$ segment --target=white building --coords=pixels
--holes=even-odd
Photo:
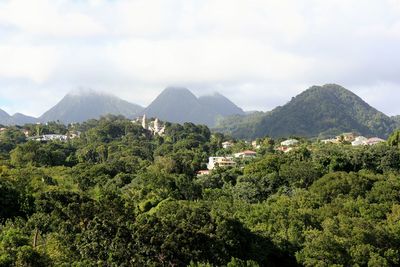
[[[226,141],[222,143],[222,147],[225,149],[229,148],[233,146],[233,143],[229,141]]]
[[[212,170],[216,167],[232,167],[236,166],[236,162],[234,160],[233,162],[233,157],[209,157],[209,161],[207,165],[208,170]]]
[[[257,152],[249,150],[245,150],[247,151],[238,152],[240,153],[235,153],[234,156],[236,158],[251,158],[256,157],[257,153]]]
[[[368,139],[366,137],[362,136],[358,136],[358,138],[357,136],[353,142],[352,141],[352,146],[355,146],[366,145],[366,143]]]
[[[68,140],[68,136],[67,135],[53,134],[47,134],[45,135],[37,136],[29,138],[27,139],[38,141],[46,141],[44,142],[51,141],[66,141]]]
[[[377,137],[372,137],[374,138],[371,138],[366,141],[366,145],[375,145],[382,142],[384,142],[386,141],[382,139]]]
[[[336,138],[330,138],[332,139],[327,139],[321,140],[322,143],[327,144],[331,143],[336,144],[338,144],[339,143]]]
[[[287,146],[285,147],[297,145],[299,142],[298,140],[294,139],[290,139],[286,140],[282,142],[281,141],[281,146]]]
[[[359,136],[354,139],[356,140],[352,142],[352,146],[369,145],[375,145],[379,143],[385,142],[386,141],[382,139],[377,137],[369,138],[369,139],[362,136]]]

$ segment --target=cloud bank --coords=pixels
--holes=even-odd
[[[68,92],[79,87],[90,88],[111,93],[135,103],[146,105],[165,87],[171,85],[187,86],[198,95],[218,91],[232,99],[237,104],[249,110],[269,110],[290,100],[292,96],[315,84],[338,83],[360,95],[372,105],[389,114],[400,114],[400,109],[393,99],[399,99],[400,70],[400,0],[328,0],[324,1],[310,0],[206,0],[202,1],[186,0],[114,0],[0,0],[0,107],[11,113],[18,111],[37,116],[53,105]]]

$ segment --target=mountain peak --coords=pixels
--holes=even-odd
[[[190,90],[184,87],[171,86],[164,89],[159,96],[164,96],[168,95],[171,97],[177,97],[175,96],[184,97],[182,96],[193,98],[197,98]]]
[[[138,114],[143,108],[138,105],[130,103],[117,97],[116,96],[86,88],[80,88],[70,92],[58,103],[48,111],[43,114],[39,119],[43,122],[54,121],[58,120],[65,123],[82,122],[91,119],[95,119],[108,114],[118,115],[122,115],[129,118],[132,118]]]
[[[148,115],[146,116],[158,117],[163,120],[180,123],[191,122],[201,124],[205,124],[212,127],[219,116],[223,116],[237,114],[244,114],[242,110],[225,97],[219,94],[197,98],[190,90],[184,87],[168,87],[141,113]]]
[[[355,132],[367,136],[376,136],[385,137],[394,129],[394,120],[372,107],[351,91],[337,84],[326,84],[322,86],[312,86],[295,97],[291,101],[284,105],[276,108],[263,116],[261,120],[257,120],[250,115],[247,119],[235,123],[238,124],[230,127],[236,131],[234,135],[240,137],[259,137],[267,135],[273,137],[286,137],[294,135],[308,137],[315,137],[319,136],[324,137],[333,136],[345,132]],[[251,133],[248,129],[253,129]]]

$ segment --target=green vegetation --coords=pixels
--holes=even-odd
[[[197,176],[196,172],[204,168],[209,156],[230,154],[251,147],[246,142],[238,140],[228,149],[222,149],[221,143],[229,139],[221,134],[212,134],[207,127],[186,123],[182,125],[167,123],[165,136],[153,135],[139,125],[119,116],[110,116],[67,127],[56,123],[24,126],[31,132],[62,133],[73,130],[82,132],[80,137],[63,142],[57,141],[46,142],[28,141],[18,128],[8,128],[0,134],[0,266],[242,266],[400,266],[400,164],[399,133],[395,131],[386,144],[355,147],[344,144],[320,144],[301,140],[300,145],[288,153],[282,153],[274,149],[279,140],[264,138],[258,139],[257,157],[238,161],[237,167],[227,169],[217,168],[208,175]]]
[[[220,120],[215,130],[230,134],[238,138],[252,139],[268,135],[272,137],[287,137],[292,135],[308,137],[329,137],[337,135],[344,132],[356,132],[366,136],[372,136],[387,137],[398,125],[395,118],[391,118],[373,108],[356,95],[341,86],[332,84],[321,86],[314,86],[295,97],[288,103],[267,113],[257,113],[246,116],[240,116],[230,117]]]

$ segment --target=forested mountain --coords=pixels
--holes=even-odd
[[[386,137],[395,128],[395,124],[394,120],[369,105],[356,95],[350,91],[338,85],[332,84],[328,84],[323,86],[314,86],[295,97],[288,103],[282,107],[278,107],[270,112],[263,114],[251,114],[247,116],[226,119],[221,121],[216,129],[230,133],[234,136],[246,138],[252,138],[264,136],[278,137],[282,137],[294,135],[309,137],[322,137],[335,135],[345,132],[356,132],[368,136],[377,136]]]
[[[79,91],[68,93],[62,100],[49,110],[42,115],[39,119],[42,122],[55,121],[59,121],[64,123],[81,122],[91,119],[95,119],[107,114],[122,115],[128,118],[134,118],[136,114],[144,109],[140,105],[133,104],[114,96],[90,90],[79,90]]]
[[[238,114],[244,114],[243,110],[238,107],[228,99],[220,94],[216,94],[209,96],[205,96],[198,98],[190,91],[186,88],[178,87],[167,87],[142,113],[149,117],[157,117],[163,120],[179,123],[190,122],[198,124],[204,124],[209,126],[213,126],[218,118],[224,116]]]
[[[5,125],[23,125],[29,123],[36,123],[37,121],[37,119],[33,117],[24,115],[25,114],[17,113],[11,116],[6,112],[0,109],[0,124]]]
[[[396,115],[398,116],[394,116],[390,117],[393,118],[391,119],[395,121],[397,129],[398,128],[400,128],[400,115]]]

